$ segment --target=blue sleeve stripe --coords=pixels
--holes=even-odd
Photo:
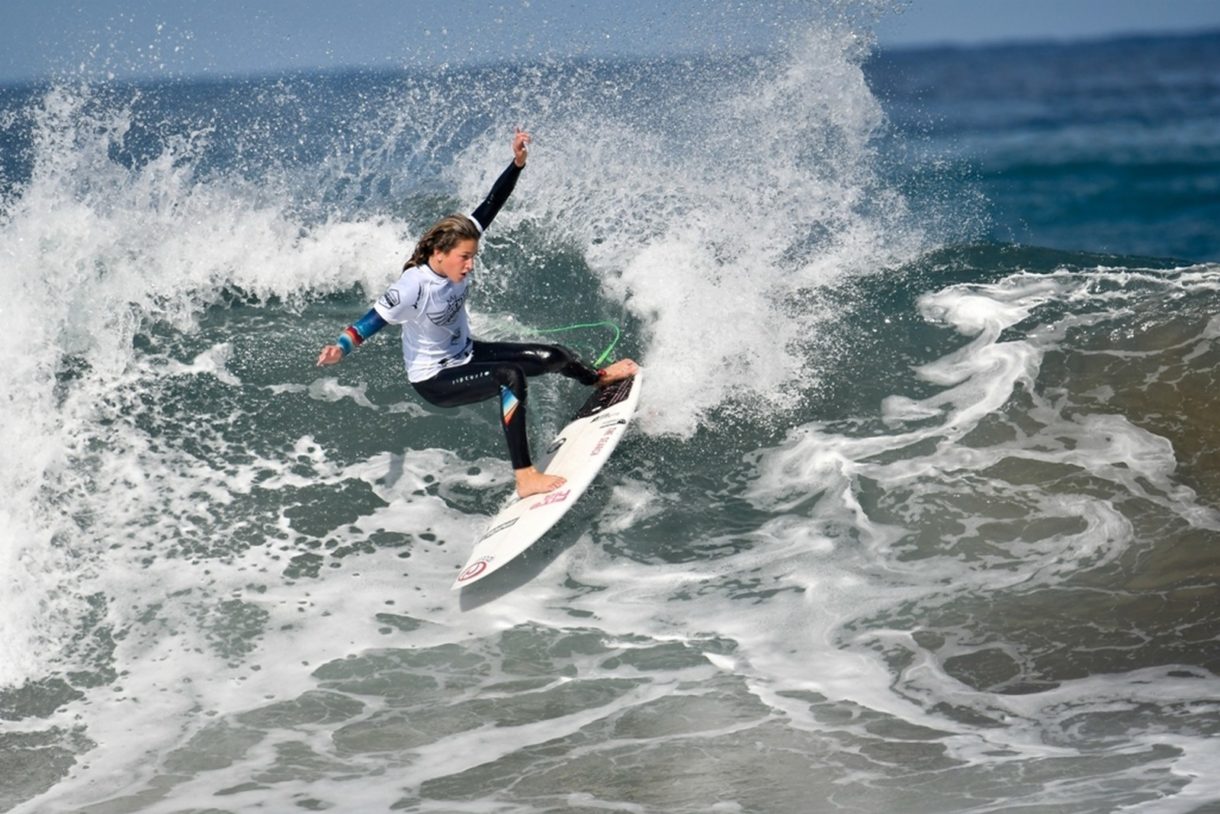
[[[375,309],[371,309],[360,319],[353,326],[360,335],[362,341],[367,339],[385,327],[388,323],[380,316]]]
[[[370,309],[360,320],[344,329],[335,343],[340,347],[345,355],[351,353],[355,348],[360,346],[363,342],[388,324],[374,309]]]

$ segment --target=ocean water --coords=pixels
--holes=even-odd
[[[808,21],[770,52],[608,61],[576,56],[477,68],[128,83],[74,79],[0,88],[0,311],[9,336],[0,399],[0,807],[17,812],[407,811],[412,812],[1203,812],[1220,810],[1220,591],[1220,437],[1214,413],[1220,337],[1220,35],[879,53],[865,25]],[[315,355],[394,278],[415,237],[440,213],[471,208],[503,166],[515,124],[535,134],[529,169],[483,244],[470,311],[477,335],[502,338],[594,319],[622,324],[620,350],[649,370],[639,418],[592,489],[557,528],[518,562],[465,593],[448,590],[473,542],[512,486],[492,405],[441,411],[422,403],[405,383],[395,335],[378,336],[337,368],[315,369]],[[573,383],[543,379],[531,386],[531,429],[539,445],[584,398]],[[563,341],[594,356],[609,337],[577,330]]]

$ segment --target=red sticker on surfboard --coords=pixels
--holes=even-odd
[[[488,566],[489,558],[487,559],[481,559],[469,565],[459,574],[458,579],[459,582],[470,580],[478,576],[484,572]]]

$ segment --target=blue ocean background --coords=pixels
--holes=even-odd
[[[1214,417],[1220,333],[1220,33],[887,51],[858,23],[809,20],[768,51],[614,59],[569,55],[477,66],[133,82],[81,74],[0,88],[0,307],[9,335],[0,406],[0,810],[22,812],[416,811],[421,812],[1202,812],[1219,810],[1220,440]],[[396,335],[380,335],[335,369],[314,368],[316,353],[393,281],[415,239],[438,215],[473,208],[507,161],[515,125],[535,135],[528,169],[483,244],[470,311],[476,335],[512,340],[552,327],[610,319],[624,329],[618,349],[649,371],[639,417],[594,486],[556,529],[515,564],[463,593],[448,586],[512,484],[493,404],[443,411],[421,402],[405,383]],[[559,428],[586,395],[565,380],[532,383],[530,423],[536,447]],[[609,337],[586,329],[563,341],[594,357]]]

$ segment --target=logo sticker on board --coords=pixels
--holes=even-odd
[[[486,571],[488,564],[492,558],[488,557],[477,561],[469,565],[458,575],[458,582],[466,581],[474,578]]]
[[[511,527],[517,522],[518,518],[512,518],[505,522],[495,526],[487,531],[479,541],[485,540],[506,529]]]
[[[563,502],[567,500],[570,495],[571,489],[560,491],[554,491],[546,494],[543,499],[535,503],[529,507],[531,511],[538,508]]]

